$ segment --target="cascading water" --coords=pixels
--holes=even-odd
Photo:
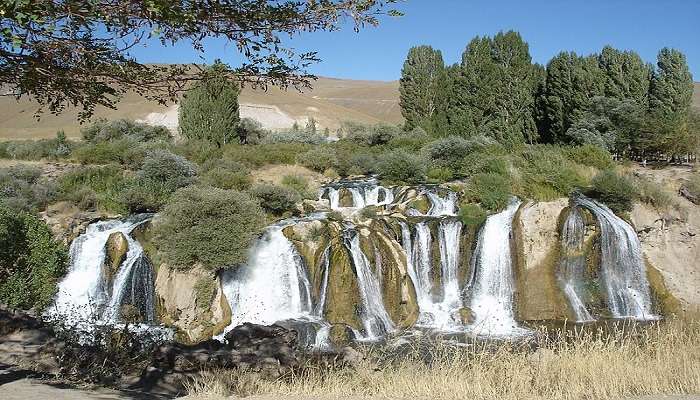
[[[391,189],[378,185],[377,180],[373,178],[365,181],[345,181],[324,187],[320,191],[319,200],[323,200],[324,196],[329,200],[331,210],[343,209],[340,205],[340,190],[344,189],[350,192],[352,199],[352,206],[346,208],[363,208],[367,206],[378,206],[391,204],[394,200],[394,194]]]
[[[583,322],[594,321],[593,317],[587,309],[583,297],[584,291],[581,286],[584,281],[584,277],[586,265],[586,259],[584,251],[585,225],[583,218],[577,206],[570,207],[569,214],[562,228],[561,241],[561,248],[562,254],[559,265],[558,278],[566,296],[569,301],[576,316],[577,322]]]
[[[54,305],[47,312],[47,318],[54,320],[59,320],[67,326],[79,328],[89,332],[94,324],[113,324],[121,322],[121,307],[126,304],[134,306],[145,323],[155,323],[154,290],[153,270],[139,242],[131,237],[131,231],[148,220],[151,215],[137,215],[122,221],[118,220],[102,221],[90,225],[85,232],[73,241],[70,250],[70,266],[68,274],[58,285],[58,290]],[[117,232],[122,233],[128,242],[128,249],[126,257],[122,263],[112,284],[108,284],[104,269],[106,254],[105,246],[110,235]]]
[[[459,239],[461,232],[461,222],[454,220],[442,220],[438,226],[439,234],[440,260],[442,281],[440,286],[441,290],[439,295],[433,293],[433,283],[430,278],[430,271],[432,267],[431,255],[432,239],[430,230],[426,222],[419,222],[415,227],[415,235],[413,241],[408,226],[402,222],[400,224],[402,232],[402,245],[407,255],[407,269],[415,288],[420,312],[418,326],[434,328],[443,331],[451,331],[459,329],[461,325],[458,314],[462,304],[458,278],[459,248]]]
[[[232,311],[231,323],[218,338],[223,338],[226,332],[246,322],[263,325],[269,325],[284,321],[292,321],[304,324],[311,324],[318,328],[313,343],[305,343],[310,346],[325,347],[330,327],[321,317],[312,303],[310,282],[301,256],[294,245],[282,232],[283,228],[293,223],[295,220],[286,220],[268,228],[250,251],[249,260],[246,264],[240,266],[234,271],[227,271],[222,274],[222,289],[228,301]],[[323,280],[327,283],[327,268]],[[325,288],[321,294],[325,302]]]
[[[431,203],[431,207],[426,215],[431,216],[451,216],[456,214],[456,202],[457,198],[455,193],[451,191],[448,194],[445,198],[440,197],[438,194],[432,191],[426,191],[425,193],[428,197]]]
[[[315,308],[314,313],[317,317],[323,317],[323,313],[325,308],[329,278],[330,270],[330,245],[324,251],[322,258],[322,263],[324,267],[323,271],[322,284],[320,290],[319,296],[319,300]]]
[[[362,301],[363,308],[361,312],[361,317],[365,333],[364,338],[367,340],[376,340],[394,330],[394,325],[384,306],[381,288],[378,279],[373,273],[369,261],[363,252],[360,245],[359,234],[354,227],[350,226],[344,232],[344,238],[345,244],[350,253],[357,276],[357,281]]]
[[[476,334],[497,337],[517,335],[525,332],[515,321],[513,307],[514,285],[510,240],[513,218],[519,207],[520,201],[513,198],[507,208],[500,213],[489,216],[481,229],[475,253],[474,272],[473,281],[468,289],[474,320],[471,328]]]
[[[642,258],[641,246],[635,230],[625,221],[617,216],[606,206],[584,196],[579,195],[573,198],[576,205],[589,209],[596,217],[600,231],[601,255],[601,268],[602,280],[607,294],[608,306],[613,316],[617,318],[633,318],[639,320],[651,320],[659,318],[651,312],[651,299],[648,281],[646,275],[646,268]]]

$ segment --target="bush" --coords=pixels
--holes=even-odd
[[[172,191],[191,184],[195,181],[196,173],[196,166],[188,161],[182,156],[176,155],[166,150],[155,150],[148,153],[140,169],[137,173],[138,179],[159,184]]]
[[[156,212],[166,205],[173,191],[171,186],[161,183],[153,181],[141,179],[137,179],[132,181],[124,188],[119,197],[119,201],[130,213]]]
[[[586,180],[579,173],[574,163],[566,157],[565,149],[557,146],[530,146],[520,154],[522,158],[517,160],[522,174],[522,195],[541,201],[551,200],[558,197],[567,196],[575,189],[586,185]]]
[[[498,211],[504,208],[508,205],[511,195],[511,188],[509,180],[505,177],[501,175],[492,173],[480,173],[471,178],[467,191],[467,197],[470,201],[480,203],[485,209],[493,211]]]
[[[395,126],[384,124],[378,124],[369,126],[350,122],[345,122],[341,127],[341,131],[345,138],[356,143],[370,146],[383,145],[389,142],[394,138],[401,134],[401,129]]]
[[[615,164],[610,153],[606,150],[598,146],[588,144],[582,146],[572,147],[568,149],[569,157],[571,160],[579,164],[594,167],[601,170],[609,169],[613,168]]]
[[[154,126],[125,119],[110,121],[104,119],[100,119],[91,125],[81,130],[81,135],[85,141],[93,144],[106,142],[110,142],[128,139],[138,142],[167,141],[171,140],[172,136],[167,128],[163,126]]]
[[[219,162],[213,165],[207,166],[204,173],[201,177],[201,182],[210,186],[228,190],[233,189],[243,191],[249,189],[252,183],[249,170],[243,164],[233,161],[218,160]]]
[[[411,131],[406,133],[402,133],[394,137],[387,143],[387,147],[394,149],[395,148],[402,148],[409,151],[418,152],[427,143],[432,139],[421,127],[416,127]]]
[[[300,195],[302,199],[315,199],[315,194],[310,191],[308,179],[303,176],[297,175],[287,175],[282,178],[282,185],[295,191]]]
[[[460,207],[458,216],[464,225],[469,226],[479,226],[484,223],[488,215],[487,211],[477,204],[468,203],[470,204],[462,204]]]
[[[24,213],[17,213],[0,205],[0,301],[14,307],[26,309],[35,308],[42,309],[49,305],[55,293],[58,281],[65,272],[68,261],[68,252],[65,246],[55,240],[48,226],[38,218],[30,214]]]
[[[237,128],[238,135],[242,144],[248,144],[253,145],[262,143],[262,141],[269,132],[265,130],[260,122],[251,118],[241,118]]]
[[[223,149],[210,142],[199,140],[186,140],[178,144],[171,149],[176,153],[198,164],[203,164],[210,160],[223,158]],[[235,147],[239,145],[231,145]]]
[[[73,158],[77,161],[83,164],[104,164],[117,163],[134,170],[139,168],[143,163],[147,154],[153,151],[169,147],[168,143],[164,142],[140,142],[130,137],[124,137],[124,138],[112,141],[95,143],[86,143],[76,148],[73,152]]]
[[[296,159],[298,163],[308,168],[318,172],[322,172],[330,168],[335,168],[339,162],[335,150],[327,146],[323,146],[321,147],[317,147],[299,155]]]
[[[635,176],[633,179],[633,183],[637,190],[638,194],[638,199],[643,202],[652,206],[658,210],[667,210],[678,205],[672,195],[660,185],[650,179],[643,176]]]
[[[56,195],[55,187],[52,183],[39,180],[42,170],[32,166],[17,165],[6,169],[0,169],[0,202],[9,208],[17,212],[24,211],[35,211],[44,209],[46,205],[55,199]]]
[[[301,201],[301,196],[295,190],[285,187],[278,186],[270,184],[263,184],[252,187],[251,194],[259,200],[260,204],[265,211],[279,216],[294,209],[297,203]]]
[[[434,183],[442,183],[447,182],[453,180],[454,176],[452,170],[448,168],[435,167],[429,169],[427,173],[428,180]]]
[[[74,143],[66,140],[64,135],[58,136],[54,139],[26,140],[0,142],[0,158],[4,158],[36,161],[44,159],[50,159],[54,160],[64,158],[71,154],[71,150],[75,147]]]
[[[459,171],[462,159],[468,154],[489,144],[488,140],[484,138],[475,138],[467,139],[457,136],[450,136],[445,138],[428,143],[422,150],[428,161],[432,166],[444,168],[449,168],[455,171]]]
[[[261,141],[261,143],[266,144],[289,143],[300,143],[318,145],[326,142],[328,140],[323,136],[313,132],[301,131],[288,131],[284,132],[272,132],[266,135]]]
[[[380,176],[384,179],[395,182],[416,183],[423,181],[425,178],[427,168],[424,159],[417,155],[408,152],[404,150],[392,150],[381,155],[378,162],[378,169]]]
[[[86,206],[86,195],[92,196],[95,200],[90,202],[90,208],[97,208],[118,213],[123,213],[127,211],[126,205],[122,202],[122,192],[133,182],[124,176],[123,172],[117,165],[110,165],[106,166],[89,166],[76,169],[60,177],[58,181],[58,197],[62,200],[69,201],[79,206]]]
[[[612,210],[617,213],[632,210],[633,202],[639,195],[633,183],[629,178],[622,176],[611,170],[606,170],[596,175],[592,181],[592,187],[589,192],[589,196],[597,199],[603,202]]]
[[[246,261],[249,249],[266,224],[265,215],[257,202],[247,193],[231,190],[190,186],[177,191],[162,212],[160,221],[154,225],[155,236],[157,244],[162,250],[167,261],[178,268],[189,268],[200,262],[208,270],[234,267]]]
[[[252,168],[258,168],[266,165],[287,164],[294,164],[297,156],[311,149],[313,146],[307,144],[297,143],[280,143],[278,144],[267,144],[252,146],[232,144],[225,146],[223,152],[223,158],[234,161],[238,161]]]

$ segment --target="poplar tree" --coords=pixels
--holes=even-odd
[[[685,55],[679,51],[674,49],[664,48],[659,53],[657,59],[657,69],[651,81],[650,94],[650,108],[653,113],[667,115],[688,114],[692,102],[693,88],[693,78],[689,70]]]
[[[425,126],[434,116],[437,110],[440,82],[444,72],[444,62],[441,52],[429,46],[418,46],[410,49],[403,66],[399,89],[400,95],[400,106],[405,122],[405,130],[411,130],[418,126]]]
[[[239,86],[226,78],[227,68],[224,64],[217,62],[206,71],[206,76],[184,95],[179,110],[179,128],[182,135],[188,139],[195,140],[205,140],[221,146],[231,142],[237,138],[237,127],[240,120],[238,100]]]
[[[640,56],[636,52],[630,51],[621,51],[606,45],[598,57],[599,65],[601,69],[605,74],[604,95],[621,101],[628,100],[634,101],[641,106],[646,106],[648,99],[649,89],[653,68],[650,64],[644,63]]]

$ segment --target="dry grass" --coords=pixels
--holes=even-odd
[[[425,346],[414,346],[412,351],[402,357],[390,357],[385,353],[375,350],[369,352],[364,362],[356,368],[321,369],[310,366],[297,374],[275,380],[264,380],[254,375],[233,371],[219,371],[206,374],[189,386],[192,399],[219,399],[232,394],[244,396],[261,395],[265,398],[282,398],[287,397],[323,399],[340,398],[443,399],[617,399],[639,396],[700,393],[700,324],[685,325],[680,322],[655,325],[646,329],[634,328],[625,331],[557,334],[555,338],[542,334],[529,343],[517,345],[505,343],[459,347],[446,343],[432,344],[428,353]]]

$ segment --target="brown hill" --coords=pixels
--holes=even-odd
[[[301,92],[294,89],[284,90],[269,87],[268,91],[244,89],[239,99],[242,115],[260,120],[267,128],[280,129],[289,127],[296,121],[303,125],[310,116],[316,119],[321,127],[337,128],[342,121],[349,120],[366,123],[385,122],[395,124],[402,122],[398,101],[398,82],[366,81],[328,78],[320,78],[313,83],[313,89]],[[38,107],[36,103],[24,98],[18,102],[11,98],[0,97],[0,139],[15,139],[53,137],[58,130],[64,130],[68,136],[79,136],[80,126],[77,121],[77,110],[69,109],[57,116],[45,113],[37,120],[34,115]],[[120,103],[117,110],[98,108],[93,118],[115,119],[120,118],[143,119],[172,126],[177,121],[177,106],[164,107],[154,102],[149,102],[134,94],[127,94]]]

